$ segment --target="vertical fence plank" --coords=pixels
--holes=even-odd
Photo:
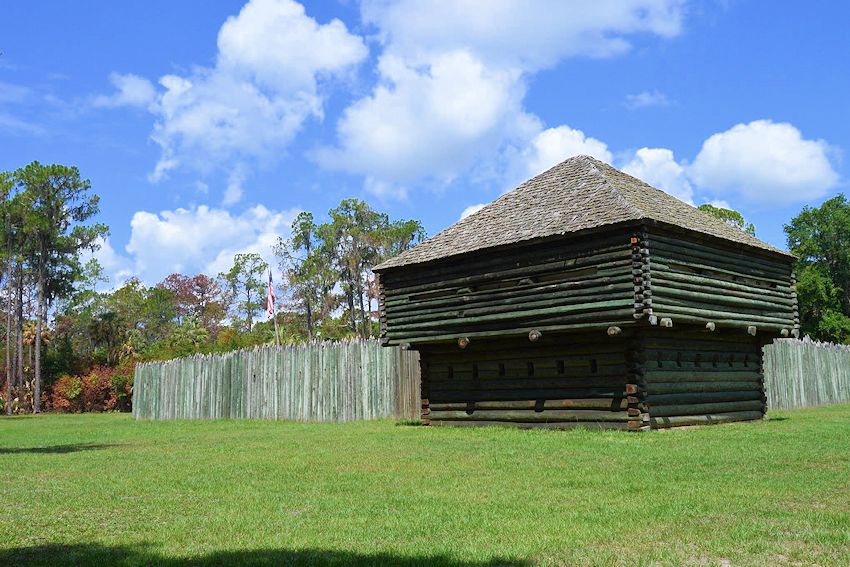
[[[778,339],[764,348],[765,372],[765,383],[768,399],[768,407],[774,409],[787,409],[801,407],[825,405],[850,401],[850,346],[812,341],[807,338],[802,340],[794,339]]]
[[[389,417],[416,419],[420,384],[418,353],[393,347],[382,347],[377,340],[353,340],[338,342],[315,342],[297,345],[267,346],[215,355],[201,355],[161,362],[142,363],[136,366],[133,394],[133,414],[136,419],[211,419],[230,418],[279,419],[335,422]],[[830,358],[825,364],[833,365]]]

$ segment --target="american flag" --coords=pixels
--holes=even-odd
[[[267,302],[267,318],[270,319],[274,317],[275,309],[274,307],[275,297],[273,285],[272,274],[271,269],[269,272],[269,280]]]

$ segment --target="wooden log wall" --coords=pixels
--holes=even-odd
[[[779,339],[764,348],[764,362],[766,387],[769,409],[785,409],[850,402],[850,346],[810,341],[807,336],[804,340],[786,339]]]
[[[753,329],[775,336],[796,336],[799,328],[799,320],[792,258],[725,246],[706,240],[700,240],[696,235],[667,232],[654,226],[647,234],[645,247],[651,275],[649,314],[659,320],[667,317],[675,323],[704,325],[710,322],[719,328]]]
[[[386,270],[380,274],[380,306],[382,337],[385,344],[416,344],[455,340],[459,338],[520,336],[534,329],[541,331],[603,329],[610,325],[634,324],[634,286],[631,270],[632,259],[631,232],[623,229],[582,239],[539,241],[531,245],[467,255],[461,260],[451,258],[441,262]]]
[[[200,356],[137,365],[134,378],[133,413],[137,419],[208,419],[231,418],[276,419],[334,422],[391,417],[418,420],[420,411],[420,387],[418,354],[414,351],[382,347],[378,341],[371,340],[266,347],[231,352],[219,355]]]
[[[644,403],[649,415],[649,424],[655,428],[759,419],[763,417],[765,410],[764,380],[762,368],[762,352],[763,338],[751,336],[742,330],[708,331],[652,327],[641,330],[641,366],[638,397]]]
[[[635,429],[643,426],[637,399],[629,396],[627,349],[632,340],[629,336],[609,338],[604,331],[592,333],[562,335],[548,334],[531,343],[527,338],[472,341],[464,350],[455,344],[421,346],[422,382],[422,420],[425,425],[509,425],[525,427],[569,428],[579,426],[595,428]]]

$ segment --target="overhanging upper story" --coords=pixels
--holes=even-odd
[[[466,338],[522,335],[531,332],[567,332],[649,324],[711,325],[779,335],[795,334],[798,327],[792,256],[596,159],[581,155],[559,164],[425,242],[379,266],[382,338],[388,344],[439,342]]]

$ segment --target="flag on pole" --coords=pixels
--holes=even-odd
[[[269,274],[269,280],[267,302],[267,318],[271,320],[274,316],[275,310],[274,304],[275,300],[275,296],[273,286],[272,273],[270,269]]]

